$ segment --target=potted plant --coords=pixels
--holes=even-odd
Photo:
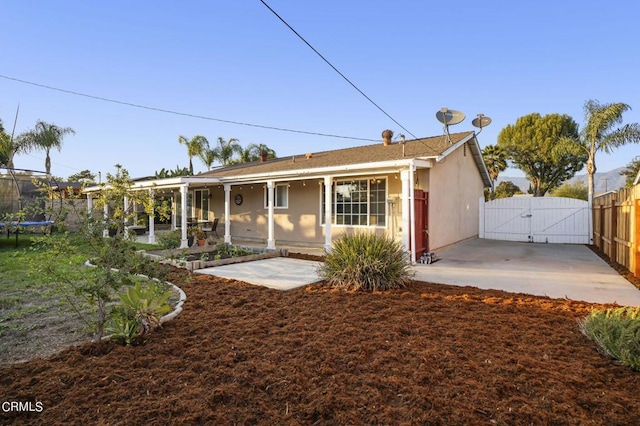
[[[201,228],[197,227],[195,229],[194,236],[195,240],[196,240],[198,245],[200,246],[204,246],[206,242],[206,234]]]
[[[196,237],[197,229],[199,228],[195,227],[188,227],[187,230],[187,238],[188,246],[190,247],[193,245],[195,237]]]

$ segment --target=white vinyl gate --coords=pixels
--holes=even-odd
[[[568,198],[552,197],[512,197],[485,202],[480,198],[480,212],[479,237],[487,239],[544,243],[589,244],[589,210],[587,201]]]

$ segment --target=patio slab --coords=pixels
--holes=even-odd
[[[320,265],[320,262],[311,261],[282,257],[273,258],[222,266],[200,269],[194,272],[196,273],[207,274],[225,278],[234,279],[256,285],[260,285],[271,288],[281,290],[288,290],[307,285],[316,282],[320,280],[316,272],[316,268]]]

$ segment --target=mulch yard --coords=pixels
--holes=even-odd
[[[169,279],[183,288],[188,296],[184,311],[138,347],[122,347],[109,342],[76,346],[49,358],[0,367],[0,400],[42,402],[43,412],[0,412],[0,423],[67,424],[276,424],[299,425],[330,424],[495,424],[640,425],[640,375],[599,354],[594,344],[580,333],[577,322],[596,305],[501,292],[415,282],[404,290],[370,294],[337,292],[321,284],[285,292],[249,285],[235,281],[175,271]]]

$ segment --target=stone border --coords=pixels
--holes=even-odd
[[[193,247],[186,249],[175,249],[163,250],[158,253],[151,253],[141,250],[140,252],[147,256],[166,264],[174,266],[178,268],[183,268],[191,272],[200,269],[225,265],[279,257],[285,257],[289,254],[287,250],[272,250],[265,252],[256,252],[256,250],[251,248],[240,246],[239,247],[254,251],[254,254],[249,255],[216,260],[209,260],[205,261],[199,260],[194,260],[190,261],[177,259],[170,259],[169,256],[185,253],[191,255],[195,255],[216,250],[216,245],[206,245]]]
[[[182,289],[176,285],[168,281],[163,281],[177,291],[180,296],[178,302],[174,307],[173,311],[165,315],[160,318],[160,323],[162,324],[175,318],[178,314],[182,312],[184,303],[187,299],[186,293]],[[162,282],[156,278],[151,278],[145,275],[141,274],[133,274],[136,276],[140,277],[160,283]],[[98,267],[92,264],[88,259],[85,263],[85,266],[90,267]],[[103,339],[106,337],[111,337],[109,336],[104,336]],[[114,271],[118,271],[117,269],[113,269]]]

